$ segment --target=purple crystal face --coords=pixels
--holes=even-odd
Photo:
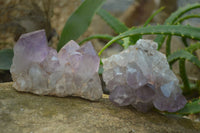
[[[181,90],[179,87],[179,82],[175,75],[170,69],[167,61],[165,55],[157,51],[157,44],[154,42],[149,40],[139,39],[135,46],[131,46],[127,49],[118,54],[102,60],[104,65],[103,80],[105,81],[107,88],[110,92],[110,96],[109,99],[114,103],[120,106],[132,105],[134,107],[138,110],[144,112],[150,110],[153,106],[161,111],[165,111],[174,112],[184,107],[187,101],[183,95]]]
[[[10,70],[13,78],[15,88],[20,91],[30,92],[41,95],[55,95],[60,97],[69,96],[77,96],[91,100],[97,100],[101,98],[102,94],[101,82],[99,78],[98,73],[99,64],[100,60],[95,51],[91,43],[89,42],[85,44],[80,47],[75,41],[70,41],[61,49],[59,53],[54,49],[48,47],[44,29],[37,31],[25,34],[22,35],[16,44],[14,48],[14,54],[13,63]]]
[[[13,59],[14,64],[12,64],[18,66],[14,68],[16,69],[15,71],[20,73],[21,72],[28,67],[29,67],[32,62],[36,62],[39,63],[45,59],[45,58],[48,54],[48,50],[47,41],[45,35],[46,37],[44,30],[41,30],[30,33],[24,34],[23,34],[19,39],[15,45],[14,48],[14,55],[15,55]]]

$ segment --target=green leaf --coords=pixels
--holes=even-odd
[[[4,50],[0,50],[0,70],[9,70],[12,63],[12,59],[14,55],[14,54],[12,49],[2,49]]]
[[[183,83],[183,88],[182,88],[184,92],[185,93],[189,93],[187,92],[191,91],[191,87],[187,76],[185,65],[185,59],[187,59],[191,61],[191,59],[193,63],[198,65],[199,64],[200,64],[198,60],[198,58],[194,57],[192,53],[196,50],[200,48],[200,43],[195,43],[197,44],[193,44],[186,48],[185,49],[185,50],[178,51],[172,54],[168,59],[169,60],[170,60],[172,61],[168,63],[172,64],[174,62],[179,59],[179,73]],[[186,43],[185,41],[186,45],[188,45],[187,42]],[[194,63],[195,62],[197,63]]]
[[[195,3],[195,4],[188,5],[184,7],[178,9],[178,10],[173,13],[172,14],[171,16],[166,19],[165,24],[172,24],[177,20],[184,14],[193,9],[200,8],[200,4],[199,3]]]
[[[97,12],[97,13],[110,27],[118,34],[119,34],[128,30],[128,27],[126,25],[121,22],[116,18],[109,13],[107,11],[100,8]]]
[[[190,14],[188,15],[183,17],[176,21],[178,22],[174,23],[177,24],[181,23],[186,20],[192,18],[200,18],[200,14]]]
[[[185,59],[180,59],[179,62],[179,73],[183,83],[184,87],[184,89],[182,89],[186,92],[189,92],[190,91],[190,87],[189,80],[188,79],[186,70],[185,65]]]
[[[115,37],[105,45],[99,53],[100,56],[101,54],[101,53],[113,43],[118,40],[123,38],[138,35],[155,34],[171,35],[175,35],[183,37],[188,37],[188,38],[200,40],[200,28],[193,27],[189,26],[181,25],[158,25],[160,26],[155,26],[141,27],[136,29],[125,31],[127,32],[122,33],[119,35]]]
[[[123,45],[124,49],[127,49],[130,44],[130,38],[128,36],[127,38],[123,38],[123,42],[122,47]]]
[[[79,45],[83,44],[83,43],[92,39],[97,39],[110,40],[108,41],[112,40],[113,36],[108,35],[104,34],[95,34],[97,35],[93,35],[86,38],[79,43]],[[122,46],[123,45],[123,41],[121,40],[120,40],[116,42]]]
[[[200,99],[196,99],[192,101],[191,101],[186,104],[184,108],[176,112],[176,113],[181,114],[190,114],[199,113],[200,111]]]
[[[85,0],[71,16],[70,16],[65,25],[62,32],[61,37],[58,44],[57,48],[58,52],[67,42],[71,40],[75,40],[83,34],[87,29],[92,19],[92,18],[98,9],[103,3],[106,0]]]
[[[193,44],[186,48],[185,50],[186,50],[191,53],[192,53],[197,50],[200,49],[200,43],[195,43],[197,44]]]
[[[182,41],[185,47],[188,47],[189,46],[187,42],[187,38],[183,37],[182,36]]]
[[[171,35],[169,35],[166,42],[166,57],[168,57],[171,53]]]
[[[97,12],[97,13],[111,28],[118,34],[122,33],[128,30],[130,29],[125,25],[125,24],[121,22],[116,18],[106,11],[107,10],[100,9]],[[134,44],[135,44],[135,42],[143,36],[139,35],[137,36],[135,36],[122,39],[124,40],[123,47],[126,49],[129,45]],[[132,28],[131,29],[131,30],[136,28],[134,27]]]
[[[143,27],[146,27],[151,21],[154,17],[155,16],[162,11],[165,7],[162,7],[160,8],[156,11],[148,18]]]
[[[200,8],[200,4],[197,3],[197,4],[188,5],[184,7],[177,10],[176,12],[172,13],[173,14],[169,17],[168,18],[165,22],[164,24],[166,25],[170,25],[174,24],[175,21],[179,19],[179,17],[180,17],[187,12],[193,9]],[[154,41],[158,43],[158,50],[161,48],[163,43],[165,39],[165,36],[163,35],[158,35],[155,39]]]
[[[168,57],[167,59],[170,64],[172,64],[179,59],[184,59],[188,60],[199,67],[200,69],[200,62],[197,57],[188,52],[189,51],[184,50],[181,50],[177,51],[173,53],[169,56]]]

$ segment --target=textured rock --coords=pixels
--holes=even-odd
[[[31,92],[40,95],[53,95],[61,97],[68,96],[77,96],[91,100],[98,100],[102,95],[102,90],[100,80],[98,74],[98,69],[100,60],[90,42],[80,47],[76,42],[72,41],[68,42],[60,51],[59,53],[54,49],[48,47],[46,38],[44,30],[40,30],[22,35],[16,44],[14,48],[14,54],[13,63],[10,70],[14,81],[15,82],[14,87],[19,91]]]
[[[4,83],[0,85],[0,132],[3,133],[70,133],[130,133],[134,131],[138,133],[196,133],[200,132],[200,123],[190,121],[192,120],[179,118],[171,116],[165,116],[160,114],[156,112],[150,112],[145,114],[138,112],[132,108],[126,107],[119,107],[115,106],[106,98],[101,99],[99,102],[93,102],[86,100],[72,97],[62,98],[46,96],[40,96],[34,95],[27,93],[22,93],[14,90],[12,86],[13,83]]]
[[[103,78],[111,94],[110,96],[110,100],[120,106],[131,105],[138,110],[145,112],[152,108],[153,106],[162,111],[174,112],[184,107],[187,101],[181,93],[183,93],[179,87],[179,82],[175,75],[170,69],[167,61],[165,55],[156,50],[158,45],[154,42],[149,40],[140,39],[134,46],[130,46],[129,48],[118,54],[112,56],[106,59],[102,59],[104,66]]]

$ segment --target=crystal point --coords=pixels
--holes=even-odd
[[[15,45],[14,48],[14,55],[15,55],[13,59],[14,64],[18,66],[14,68],[17,69],[14,71],[21,72],[28,67],[29,67],[32,62],[37,62],[39,63],[45,59],[45,58],[48,54],[48,49],[46,37],[45,32],[44,30],[41,30],[30,33],[24,34],[19,38],[19,39]]]

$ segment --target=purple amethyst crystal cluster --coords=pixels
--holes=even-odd
[[[149,40],[139,39],[135,46],[130,46],[129,48],[118,54],[112,56],[108,58],[102,60],[104,65],[103,78],[110,93],[109,99],[114,103],[120,106],[133,105],[137,110],[145,112],[152,108],[153,106],[161,111],[165,111],[174,112],[184,107],[187,101],[183,95],[181,90],[179,87],[179,82],[175,75],[170,69],[167,61],[165,55],[156,50],[157,48],[157,43]]]
[[[102,94],[101,82],[99,78],[98,73],[99,64],[100,60],[90,42],[80,47],[76,42],[72,41],[68,42],[60,51],[59,53],[54,49],[48,47],[45,32],[44,30],[37,31],[25,34],[22,35],[14,47],[14,54],[13,63],[10,70],[14,81],[14,86],[18,91],[31,92],[40,95],[53,95],[61,97],[68,96],[78,96],[86,99],[93,100],[97,100],[101,98]]]

